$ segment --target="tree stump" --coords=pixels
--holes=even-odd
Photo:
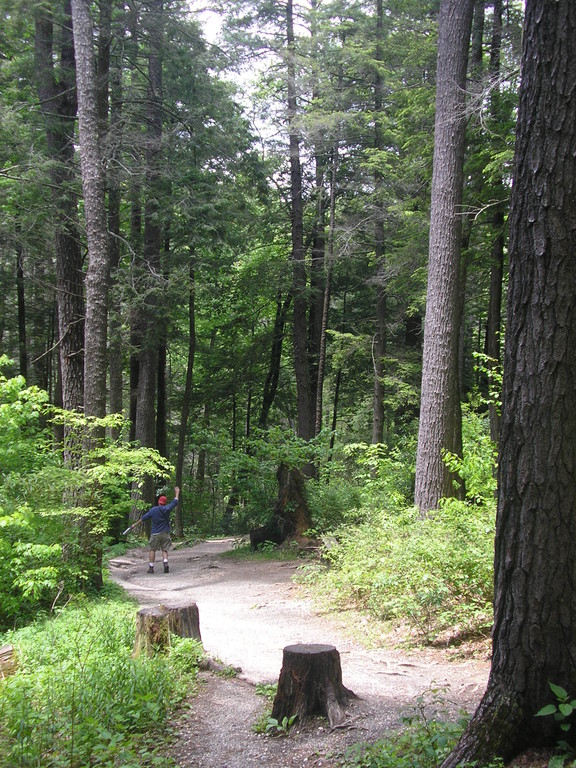
[[[199,612],[195,602],[184,606],[168,606],[164,605],[141,608],[137,613],[137,621],[133,657],[138,657],[142,652],[149,656],[168,649],[170,645],[170,634],[174,634],[180,637],[189,637],[201,641],[199,622]]]
[[[159,652],[165,651],[169,647],[170,641],[170,612],[165,608],[161,606],[140,608],[137,613],[137,619],[135,639],[132,657],[136,658],[143,653],[148,656],[152,656]]]
[[[7,677],[16,673],[18,666],[15,650],[12,645],[4,645],[0,647],[0,679]]]
[[[163,605],[159,607],[168,610],[168,617],[170,632],[180,637],[187,638],[192,638],[201,641],[201,636],[199,622],[199,612],[196,603],[192,603],[184,606],[177,606]]]
[[[357,698],[355,694],[343,685],[339,652],[334,646],[317,644],[299,644],[285,647],[283,651],[283,662],[278,683],[277,693],[273,703],[272,716],[279,722],[296,714],[302,723],[318,714],[326,716],[332,728],[341,725],[345,719],[345,708],[350,698]]]

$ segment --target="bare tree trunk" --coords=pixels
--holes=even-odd
[[[99,132],[99,120],[95,71],[94,35],[89,3],[85,0],[72,0],[72,9],[76,65],[79,125],[79,143],[88,252],[88,266],[85,279],[86,295],[85,351],[84,362],[84,411],[87,416],[103,417],[106,413],[107,333],[109,274],[110,270],[105,198],[105,181],[103,157],[100,147]]]
[[[527,0],[510,228],[510,272],[504,368],[504,389],[499,470],[499,493],[495,553],[495,607],[492,664],[487,690],[460,743],[444,763],[444,768],[451,768],[472,762],[484,765],[498,755],[506,761],[527,747],[554,746],[561,733],[554,717],[536,717],[537,711],[554,700],[548,682],[559,684],[573,695],[576,690],[576,593],[573,574],[576,555],[576,417],[573,386],[576,378],[576,263],[570,255],[576,250],[576,67],[576,7],[571,0]],[[574,746],[576,734],[571,730],[561,736]]]
[[[21,246],[17,244],[16,251],[16,274],[17,296],[18,328],[19,364],[19,374],[28,380],[27,344],[26,333],[26,306],[24,286],[23,251]]]
[[[465,104],[466,73],[474,0],[442,0],[439,21],[436,111],[429,253],[427,303],[424,338],[420,423],[416,464],[415,503],[423,513],[436,508],[440,497],[453,495],[452,478],[443,460],[444,450],[454,452],[461,429],[461,419],[458,368],[460,265],[462,218],[463,171],[466,123]]]
[[[280,371],[280,367],[285,324],[292,299],[291,293],[282,301],[281,291],[278,290],[276,301],[276,312],[271,346],[269,367],[263,390],[262,403],[261,409],[258,421],[258,428],[265,429],[267,425],[268,416],[274,400],[277,389]]]
[[[179,428],[177,454],[175,472],[175,485],[182,487],[185,448],[192,397],[193,376],[196,345],[195,302],[195,262],[193,253],[191,252],[189,266],[189,294],[188,311],[189,317],[188,350],[185,385],[183,394]],[[177,506],[175,512],[175,535],[182,537],[183,533],[182,501]]]
[[[110,86],[110,121],[108,131],[109,159],[108,182],[108,213],[109,249],[111,268],[110,289],[112,293],[112,298],[109,304],[109,344],[108,355],[109,377],[109,407],[111,413],[123,413],[123,344],[120,302],[115,302],[116,271],[120,265],[121,255],[120,243],[121,207],[121,197],[120,182],[117,165],[123,142],[122,109],[122,75],[121,60],[115,59],[109,76]],[[114,439],[118,438],[120,433],[118,429],[112,429],[111,434]],[[104,108],[102,104],[100,117],[101,121],[105,121]],[[99,74],[102,75],[102,68],[99,66]],[[103,5],[109,6],[110,2]]]
[[[291,181],[291,220],[292,242],[294,322],[293,331],[294,364],[297,392],[298,435],[305,440],[314,438],[314,402],[312,398],[308,352],[307,311],[308,307],[304,239],[302,180],[299,131],[296,124],[297,107],[295,45],[293,10],[293,0],[288,0],[286,7],[287,51],[287,104],[289,132],[290,173]]]
[[[486,329],[485,352],[488,358],[487,366],[490,378],[490,371],[501,364],[500,335],[502,316],[502,295],[504,271],[505,226],[504,203],[500,203],[494,212],[492,219],[494,238],[491,251],[491,259],[489,301]],[[490,74],[491,90],[490,113],[493,120],[498,121],[500,114],[500,65],[502,42],[502,21],[503,5],[502,0],[495,0],[493,12],[493,29],[490,56]],[[493,441],[498,443],[500,430],[500,413],[497,404],[490,403],[490,434]],[[501,179],[496,188],[496,197],[504,200],[507,196]]]
[[[140,306],[139,321],[141,343],[138,367],[138,386],[135,437],[142,445],[155,448],[156,432],[156,402],[160,339],[159,330],[159,315],[160,293],[158,283],[160,272],[160,256],[162,245],[162,229],[159,221],[160,177],[161,172],[163,115],[162,104],[162,76],[163,0],[151,0],[147,7],[145,23],[148,35],[148,82],[147,105],[147,130],[145,147],[146,163],[146,199],[144,209],[144,268],[149,291],[146,305]],[[154,497],[152,478],[148,480],[145,484],[145,500],[152,502]]]
[[[386,325],[387,309],[387,295],[385,281],[385,272],[386,262],[384,250],[384,216],[382,195],[383,191],[383,177],[377,170],[374,174],[374,206],[375,212],[374,235],[374,243],[376,270],[376,327],[372,345],[372,355],[374,382],[373,395],[372,444],[382,443],[384,435],[384,359],[387,343]],[[377,151],[382,151],[384,147],[382,132],[383,83],[379,65],[383,58],[383,27],[384,13],[382,0],[376,0],[376,50],[375,55],[376,65],[374,77],[374,107],[375,117],[374,146]]]
[[[73,411],[81,408],[83,404],[84,306],[82,261],[78,223],[77,198],[73,191],[76,178],[74,162],[74,129],[77,110],[75,83],[75,69],[70,4],[69,0],[65,0],[60,50],[54,48],[53,21],[51,12],[43,6],[35,10],[35,64],[37,88],[41,110],[45,119],[48,150],[52,159],[51,177],[54,193],[58,339],[62,404],[65,409]],[[59,66],[57,74],[54,67],[57,58]]]
[[[315,416],[315,435],[319,434],[322,428],[323,412],[323,394],[325,375],[327,347],[327,334],[331,292],[332,275],[334,259],[335,220],[336,204],[336,178],[339,156],[337,141],[334,148],[330,186],[328,248],[325,271],[325,281],[320,334],[320,343],[318,355],[318,365]]]

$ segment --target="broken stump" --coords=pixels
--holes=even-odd
[[[196,602],[183,606],[168,606],[164,605],[141,608],[137,613],[136,632],[133,653],[135,658],[144,653],[149,656],[167,650],[170,645],[170,633],[174,634],[180,637],[188,637],[201,640],[199,624],[199,614]]]
[[[351,698],[358,697],[343,685],[339,652],[334,646],[317,644],[298,644],[285,647],[283,651],[283,661],[278,684],[277,693],[273,703],[272,717],[281,723],[285,717],[290,718],[297,714],[302,723],[315,715],[326,715],[331,727],[341,725],[345,719],[345,708]]]

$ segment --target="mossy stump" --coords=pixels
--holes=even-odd
[[[285,647],[283,651],[283,661],[278,684],[277,693],[273,703],[272,717],[279,722],[297,714],[301,723],[317,715],[326,716],[331,727],[336,727],[342,724],[346,717],[346,707],[351,698],[357,698],[355,694],[343,685],[339,651],[334,646],[317,644],[298,644]]]
[[[168,606],[164,605],[142,608],[138,610],[133,655],[136,659],[141,653],[152,656],[160,652],[164,652],[170,647],[170,635],[174,634],[183,637],[189,637],[201,640],[199,624],[199,612],[196,604],[192,603],[184,606]]]

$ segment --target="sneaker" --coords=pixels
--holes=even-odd
[[[154,574],[154,567],[149,565],[147,573],[150,574]]]
[[[166,563],[164,563],[164,573],[169,573],[169,565]]]

